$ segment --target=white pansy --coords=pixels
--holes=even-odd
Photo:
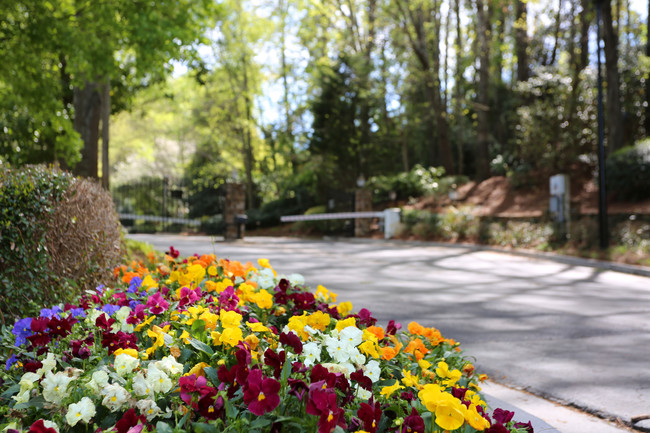
[[[310,342],[303,345],[303,350],[302,354],[304,357],[304,366],[309,367],[320,361],[321,357],[321,347],[318,343]]]
[[[111,410],[111,412],[115,412],[124,406],[128,401],[130,395],[126,389],[119,385],[115,384],[110,384],[102,389],[102,394],[104,397],[102,401],[102,405],[103,405]]]
[[[183,364],[177,362],[175,358],[171,354],[154,363],[157,368],[172,376],[174,376],[182,374],[184,368]]]
[[[42,395],[45,400],[52,403],[59,404],[63,399],[69,395],[68,388],[69,383],[75,379],[61,372],[55,374],[48,372],[41,383],[43,387]]]
[[[49,352],[46,357],[42,362],[42,366],[41,368],[37,370],[36,374],[38,374],[39,378],[44,376],[48,373],[53,371],[56,366],[56,362],[54,353]]]
[[[16,401],[17,404],[29,402],[31,394],[30,395],[31,391],[30,389],[25,389],[27,390],[22,390],[16,395],[11,398]]]
[[[364,367],[364,374],[372,380],[372,382],[377,382],[380,378],[381,373],[380,366],[379,362],[375,360],[370,360]]]
[[[357,385],[355,394],[357,398],[364,400],[368,400],[372,396],[371,392]]]
[[[102,315],[106,316],[106,319],[110,318],[109,317],[106,313],[100,310],[94,309],[92,309],[87,312],[87,315],[84,321],[87,325],[94,327],[97,319]]]
[[[272,270],[267,268],[259,270],[257,274],[251,279],[258,284],[258,288],[263,289],[271,289],[275,288],[276,284],[276,278]]]
[[[142,373],[138,372],[135,376],[132,381],[132,386],[134,393],[138,396],[145,396],[154,397],[154,392],[153,388],[147,381]]]
[[[350,357],[350,351],[355,348],[349,345],[345,342],[337,338],[326,336],[324,339],[326,349],[329,354],[336,362],[340,363],[348,361]]]
[[[327,369],[331,373],[341,373],[347,377],[345,378],[349,378],[350,374],[354,372],[354,367],[349,364],[344,363],[340,364],[332,363],[322,363],[321,365]]]
[[[121,353],[115,357],[114,368],[118,375],[122,377],[129,374],[133,371],[138,367],[140,363],[139,359],[133,357],[125,353]]]
[[[350,358],[350,360],[355,364],[361,366],[365,363],[366,359],[366,357],[362,354],[356,349],[355,348],[355,352]]]
[[[339,334],[339,339],[345,343],[350,345],[351,347],[355,347],[362,343],[363,331],[354,326],[349,326],[342,330]]]
[[[79,421],[83,421],[88,424],[92,418],[96,413],[95,406],[91,399],[87,397],[83,397],[79,402],[69,405],[68,410],[66,414],[66,419],[67,423],[71,426],[75,426]]]
[[[59,429],[57,424],[51,421],[47,420],[43,420],[43,424],[45,428],[51,428],[55,430],[57,432],[59,432]]]
[[[116,322],[111,327],[116,331],[120,331],[128,333],[132,333],[134,329],[133,325],[127,323],[126,320],[129,316],[132,310],[127,306],[122,306],[114,315]]]
[[[92,373],[91,379],[86,385],[86,387],[93,391],[96,394],[100,394],[101,390],[108,384],[109,377],[106,371],[102,370],[98,370]]]
[[[301,286],[305,284],[305,280],[303,276],[302,275],[297,273],[292,273],[294,274],[290,274],[287,278],[292,286],[301,285]]]
[[[246,281],[245,280],[245,279],[239,276],[236,276],[234,280],[235,285],[238,285]]]
[[[21,392],[25,390],[32,390],[40,378],[38,374],[31,372],[27,372],[23,374],[19,383],[20,384]]]
[[[136,406],[142,415],[146,417],[148,421],[150,421],[157,416],[162,412],[161,410],[153,400],[149,399],[145,399],[137,402]]]
[[[150,365],[147,372],[146,380],[149,385],[155,392],[159,392],[166,393],[171,389],[173,385],[171,380],[167,374],[159,369],[154,365]]]

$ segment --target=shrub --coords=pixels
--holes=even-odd
[[[444,169],[432,167],[425,168],[418,164],[413,167],[409,172],[404,172],[393,175],[372,177],[368,183],[368,187],[373,190],[374,199],[380,201],[386,201],[391,200],[390,196],[391,192],[395,193],[395,200],[406,199],[413,197],[419,197],[425,195],[432,194],[438,190],[440,178],[444,175]]]
[[[73,299],[81,290],[91,287],[109,276],[109,268],[120,259],[120,228],[110,195],[95,183],[75,178],[64,172],[42,166],[30,166],[20,169],[0,165],[0,298],[3,323],[17,316],[37,311],[40,307]]]
[[[607,158],[606,165],[606,173],[608,188],[619,200],[640,200],[650,198],[650,138],[639,142],[634,146],[625,147],[613,153]]]
[[[456,208],[451,205],[443,215],[440,222],[441,232],[444,238],[456,240],[470,238],[472,239],[477,237],[479,232],[479,219],[474,216],[469,207]]]

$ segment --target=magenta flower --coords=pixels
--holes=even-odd
[[[199,297],[195,291],[187,287],[182,287],[180,291],[179,307],[183,307],[187,305],[191,304],[197,301]]]
[[[165,311],[169,308],[169,304],[162,296],[159,291],[154,294],[155,295],[150,296],[147,300],[146,306],[150,309],[151,313],[158,315]]]
[[[373,403],[372,398],[370,403],[361,403],[360,407],[357,412],[357,415],[361,420],[363,422],[364,430],[370,433],[375,433],[382,415],[382,411],[379,403]]]
[[[277,380],[265,377],[261,370],[257,369],[250,372],[248,376],[243,398],[248,407],[249,411],[257,416],[261,416],[274,410],[280,404],[280,398],[278,394],[281,386]]]

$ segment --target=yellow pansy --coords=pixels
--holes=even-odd
[[[247,320],[246,325],[254,332],[270,332],[270,329],[265,326],[260,322],[248,322]]]
[[[210,336],[214,345],[220,346],[222,344],[221,339],[221,333],[216,331],[214,331],[210,333]]]
[[[237,327],[233,327],[229,328],[225,328],[220,337],[221,342],[232,347],[236,346],[239,342],[243,340],[243,334],[241,329]]]
[[[235,311],[230,311],[220,310],[220,317],[221,323],[224,328],[235,328],[239,327],[243,316]]]
[[[439,403],[435,411],[435,422],[442,428],[446,430],[455,430],[461,427],[465,421],[465,414],[467,410],[460,400],[447,393],[444,393],[445,398]]]
[[[219,320],[219,316],[209,311],[204,311],[199,317],[199,319],[204,321],[205,323],[205,328],[208,329],[213,330],[215,329],[217,325]]]
[[[191,338],[191,335],[186,331],[188,330],[183,330],[183,331],[179,338],[182,341],[186,344],[189,344],[189,338]]]
[[[189,376],[193,374],[194,374],[198,377],[199,376],[205,376],[204,369],[204,368],[209,366],[210,365],[204,362],[199,362],[188,371],[184,376]]]
[[[126,354],[132,357],[137,359],[138,358],[138,354],[137,350],[130,348],[125,349],[121,348],[118,349],[114,351],[114,355],[116,356],[120,354]]]
[[[293,331],[304,341],[308,339],[309,335],[304,329],[307,324],[306,321],[306,315],[304,314],[301,316],[293,316],[289,318],[288,325],[289,329]]]
[[[358,348],[361,352],[374,358],[380,358],[381,356],[378,345],[374,342],[370,340],[367,340],[359,345]]]
[[[477,406],[473,404],[465,411],[465,418],[468,424],[473,428],[478,431],[482,431],[490,427],[489,421],[484,418],[477,410]]]
[[[345,301],[347,302],[342,302],[338,304],[336,308],[341,316],[341,317],[345,317],[346,316],[351,312],[353,307],[351,302]]]
[[[402,382],[404,385],[409,386],[415,387],[419,389],[421,387],[419,384],[419,379],[417,375],[413,375],[410,371],[403,369],[402,371],[403,375]]]
[[[331,321],[330,315],[321,311],[317,311],[308,316],[307,320],[307,324],[311,327],[315,329],[320,331],[324,331],[329,325]]]
[[[443,401],[445,393],[442,390],[439,385],[435,384],[425,384],[419,392],[418,396],[420,400],[425,406],[429,411],[434,412],[437,406]]]
[[[462,376],[462,371],[455,369],[450,371],[448,365],[445,361],[442,361],[437,364],[436,373],[439,377],[443,379],[442,383],[448,386],[453,386]]]
[[[209,275],[213,277],[218,275],[218,270],[216,266],[212,265],[208,267],[207,271],[208,275]]]
[[[147,290],[151,288],[157,288],[158,286],[157,282],[152,278],[150,274],[147,274],[141,283],[141,288],[143,288]]]
[[[341,331],[346,328],[350,326],[356,326],[356,320],[353,316],[349,318],[343,320],[339,320],[336,325],[336,330],[340,332]]]
[[[273,304],[273,296],[266,290],[263,289],[256,293],[252,296],[252,300],[259,308],[266,309],[270,309]]]
[[[268,259],[263,258],[259,258],[261,259],[258,259],[258,263],[262,268],[266,268],[271,270],[276,277],[277,277],[277,273],[271,266]]]
[[[426,360],[424,359],[422,359],[418,361],[418,364],[422,370],[427,370],[432,364]]]
[[[135,327],[135,331],[138,332],[143,328],[149,325],[154,320],[156,316],[155,315],[151,315],[145,320],[139,324]]]
[[[381,389],[380,394],[389,397],[395,392],[400,389],[404,389],[404,387],[400,385],[399,381],[396,380],[394,384],[390,386],[386,386]]]
[[[254,288],[252,285],[245,283],[241,283],[237,290],[237,294],[240,299],[240,305],[243,305],[244,302],[255,302],[254,297],[255,295]]]

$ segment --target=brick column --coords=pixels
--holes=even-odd
[[[225,185],[226,189],[226,194],[224,215],[225,225],[225,231],[224,236],[225,240],[236,240],[238,237],[238,229],[241,229],[241,236],[243,239],[244,233],[244,227],[238,228],[237,215],[245,215],[245,189],[243,184],[235,183],[229,183]]]
[[[355,212],[363,212],[372,211],[372,192],[369,190],[360,189],[355,192]],[[369,218],[357,218],[355,221],[355,237],[360,237],[368,235],[370,231],[371,219]]]

